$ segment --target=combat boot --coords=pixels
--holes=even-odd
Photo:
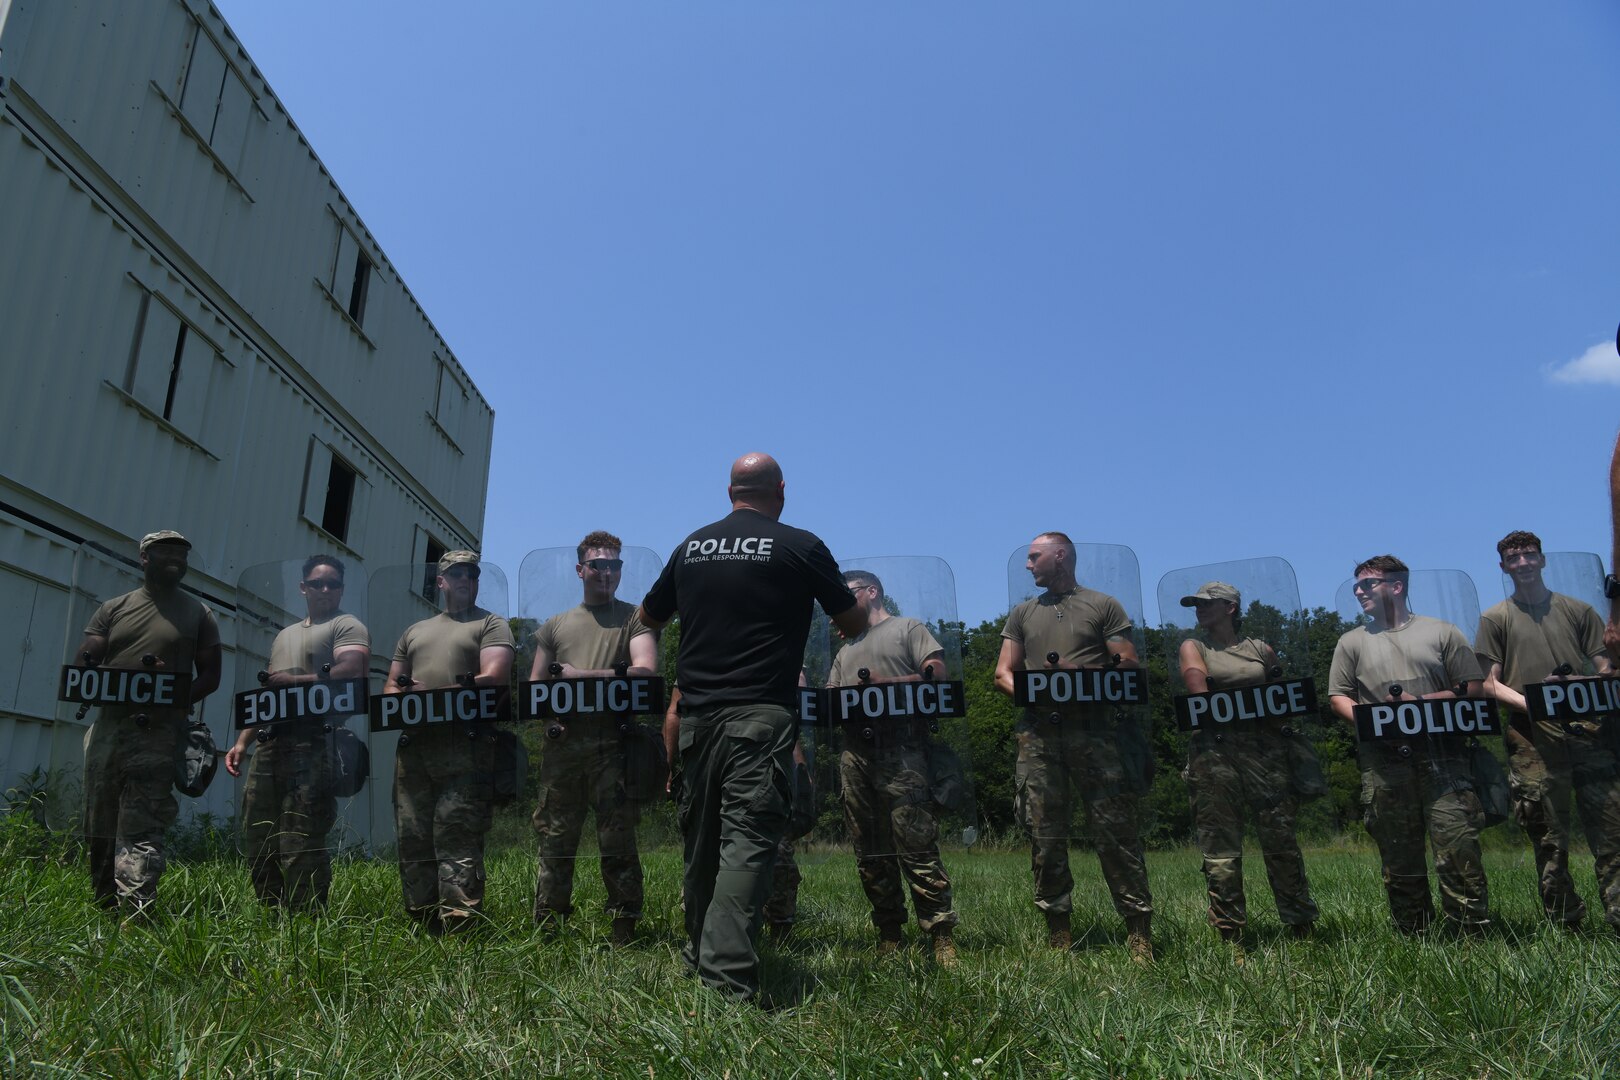
[[[767,924],[770,939],[775,943],[780,944],[788,940],[793,931],[795,923],[774,921]]]
[[[628,946],[633,942],[636,930],[636,919],[620,916],[612,920],[610,939],[612,946]]]
[[[1048,944],[1050,948],[1067,951],[1072,946],[1071,923],[1071,915],[1067,912],[1047,912],[1046,917],[1048,932]]]
[[[1150,965],[1154,959],[1151,932],[1151,914],[1139,914],[1127,918],[1126,923],[1128,931],[1127,944],[1132,962],[1142,966]]]
[[[933,932],[933,957],[936,964],[942,968],[955,968],[958,964],[958,956],[951,927],[945,927]]]
[[[898,926],[884,926],[879,928],[879,938],[877,948],[879,956],[886,957],[898,955],[902,940],[902,929]]]

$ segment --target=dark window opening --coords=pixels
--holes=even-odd
[[[347,308],[348,315],[358,324],[362,324],[372,269],[370,262],[363,253],[357,253]]]
[[[426,556],[426,563],[422,588],[422,596],[431,603],[437,603],[437,563],[448,551],[443,545],[430,537],[427,539]]]
[[[179,379],[181,363],[189,326],[182,322],[179,327],[175,348],[170,369],[162,415],[165,420],[172,420],[175,395]]]
[[[339,540],[346,542],[356,476],[355,472],[334,456],[331,461],[321,524],[322,529]]]

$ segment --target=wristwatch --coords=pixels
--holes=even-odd
[[[1605,575],[1603,586],[1605,598],[1613,600],[1620,597],[1620,579],[1613,574]]]

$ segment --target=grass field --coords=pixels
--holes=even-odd
[[[410,932],[400,911],[397,873],[389,863],[351,862],[338,868],[330,913],[319,921],[264,913],[253,901],[243,864],[226,858],[178,863],[162,880],[162,919],[126,929],[92,905],[86,870],[61,841],[44,839],[17,816],[0,823],[0,1066],[5,1076],[477,1077],[492,1074],[596,1076],[1313,1076],[1596,1076],[1620,1073],[1620,938],[1593,918],[1579,935],[1551,929],[1541,920],[1527,854],[1505,849],[1487,852],[1498,929],[1483,940],[1405,939],[1392,932],[1372,852],[1340,847],[1306,852],[1324,922],[1314,941],[1283,939],[1263,881],[1250,895],[1254,941],[1241,968],[1204,923],[1198,857],[1188,850],[1150,854],[1159,961],[1148,970],[1131,965],[1091,854],[1077,851],[1076,949],[1064,955],[1044,948],[1044,925],[1032,906],[1026,854],[981,851],[949,859],[961,919],[959,969],[939,971],[920,946],[880,961],[849,856],[834,852],[806,857],[799,931],[784,949],[766,948],[769,1009],[723,1003],[681,975],[678,852],[647,856],[648,916],[638,946],[609,950],[595,867],[580,867],[581,910],[561,936],[544,938],[529,925],[534,856],[514,847],[491,859],[487,928],[476,934],[436,940]],[[1591,903],[1590,858],[1577,878]]]

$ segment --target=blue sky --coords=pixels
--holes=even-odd
[[[728,464],[750,448],[774,452],[788,476],[786,521],[817,531],[837,555],[934,554],[955,568],[962,616],[975,622],[1005,609],[1007,555],[1044,528],[1136,550],[1150,619],[1160,575],[1188,565],[1275,554],[1293,562],[1306,604],[1326,606],[1358,558],[1391,550],[1413,565],[1469,571],[1487,604],[1501,597],[1493,543],[1510,528],[1533,528],[1552,550],[1608,551],[1606,468],[1620,414],[1620,64],[1620,6],[1606,2],[1305,5],[1290,3],[446,3],[216,0],[232,27],[498,414],[484,552],[513,575],[527,550],[570,543],[598,526],[666,554],[689,530],[724,513]]]

